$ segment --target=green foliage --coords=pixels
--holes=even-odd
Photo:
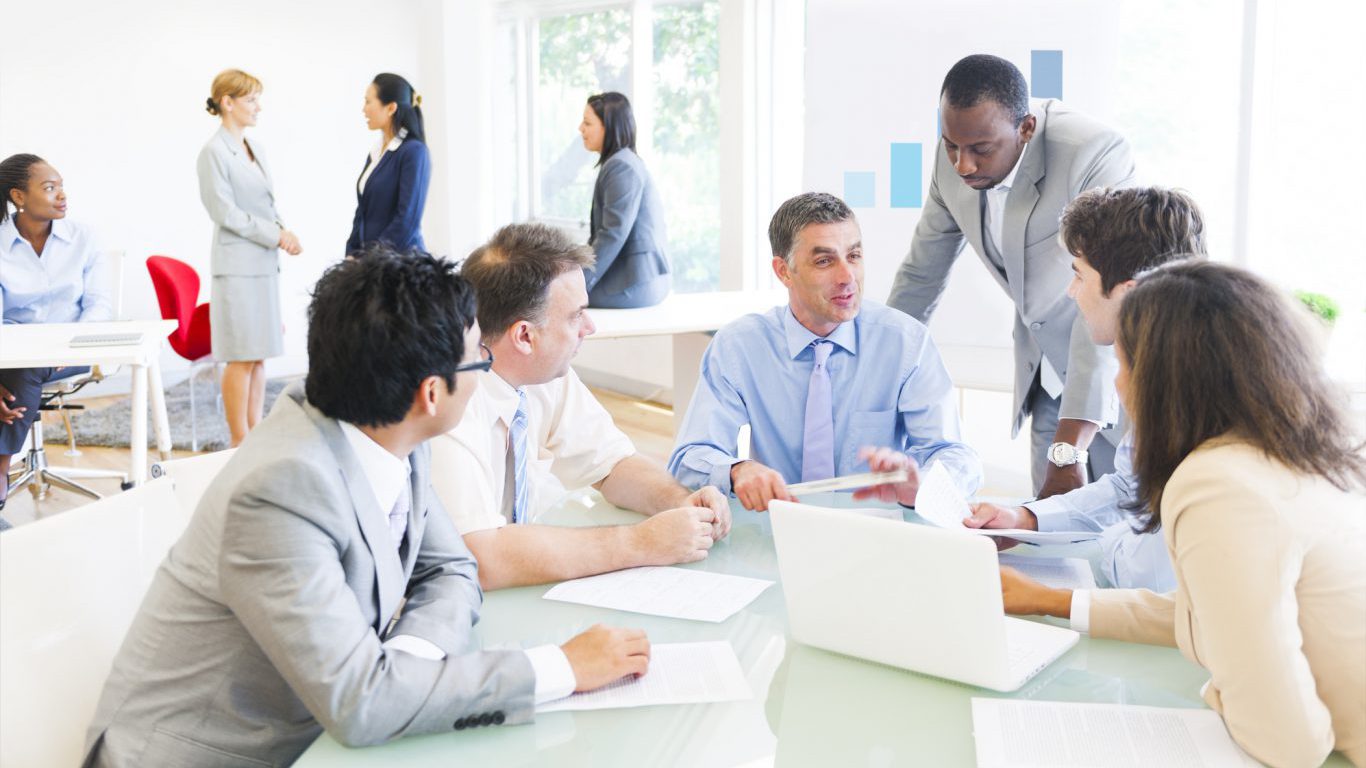
[[[1307,308],[1326,323],[1332,325],[1335,321],[1339,313],[1339,306],[1336,301],[1327,295],[1300,290],[1293,293]]]
[[[642,157],[660,191],[665,207],[669,254],[674,270],[674,290],[681,292],[715,290],[719,282],[720,253],[719,0],[654,5],[652,75],[654,115],[651,153]],[[583,149],[577,129],[588,95],[613,90],[631,94],[631,15],[625,7],[542,18],[539,22],[539,67],[536,96],[536,144],[541,186],[540,215],[570,220],[587,221],[596,174],[596,156]]]

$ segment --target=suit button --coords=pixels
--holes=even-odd
[[[493,723],[496,725],[502,725],[505,721],[505,717],[503,711],[496,711],[493,716]]]
[[[461,718],[456,721],[453,726],[455,730],[461,730],[466,729],[467,723],[465,718]]]
[[[1032,330],[1038,330],[1043,326],[1043,322],[1034,322],[1029,325]]]
[[[493,715],[489,713],[485,713],[481,715],[480,714],[479,723],[480,726],[487,726],[493,723]]]

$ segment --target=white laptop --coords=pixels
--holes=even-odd
[[[1068,629],[1004,615],[996,550],[990,539],[966,533],[796,503],[773,501],[769,510],[792,636],[804,644],[905,669],[999,691],[1014,691],[1074,645],[1080,635]]]

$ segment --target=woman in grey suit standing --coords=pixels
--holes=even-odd
[[[211,278],[210,326],[213,358],[226,364],[222,378],[222,396],[233,447],[238,445],[263,416],[265,383],[264,360],[282,354],[282,328],[278,281],[279,269],[278,249],[297,256],[302,250],[297,236],[285,229],[275,208],[271,178],[259,146],[246,140],[245,129],[256,125],[262,86],[258,79],[237,69],[224,70],[214,79],[206,110],[221,119],[222,125],[201,151],[197,164],[201,199],[215,226],[211,249]]]
[[[599,173],[594,188],[590,221],[590,245],[597,256],[594,266],[584,269],[590,307],[625,308],[649,306],[660,303],[669,294],[671,266],[666,251],[666,233],[662,200],[645,166],[635,151],[636,127],[629,100],[620,93],[609,92],[588,97],[579,129],[586,149],[599,153]]]

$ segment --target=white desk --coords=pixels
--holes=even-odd
[[[174,320],[150,320],[49,324],[13,324],[0,326],[0,369],[97,365],[109,367],[127,365],[132,373],[130,448],[130,480],[135,485],[143,484],[147,476],[147,425],[149,388],[151,397],[150,408],[161,458],[170,458],[171,442],[159,361],[162,341],[177,326]],[[138,344],[97,347],[72,347],[68,344],[73,336],[106,333],[142,333],[142,340]]]
[[[597,327],[592,339],[609,339],[656,336],[671,336],[673,348],[674,425],[676,431],[680,426],[699,376],[701,360],[713,332],[725,325],[747,314],[765,311],[788,301],[787,289],[758,291],[723,291],[704,293],[673,293],[656,306],[633,309],[591,309],[589,314]]]

